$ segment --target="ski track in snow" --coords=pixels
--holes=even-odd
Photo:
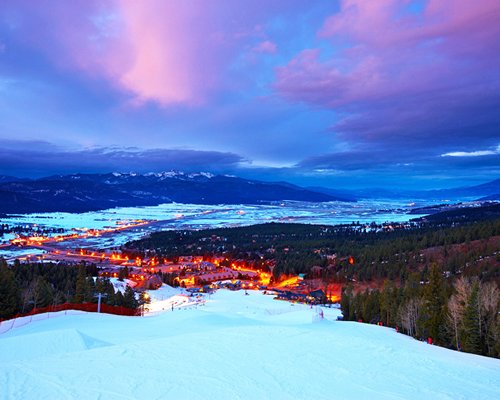
[[[152,313],[144,317],[127,317],[79,312],[72,315],[53,315],[10,330],[0,335],[0,398],[5,399],[315,399],[500,399],[500,360],[456,352],[414,340],[389,328],[336,320],[340,310],[324,308],[325,320],[315,322],[316,310],[308,306],[277,301],[259,292],[233,292],[221,290],[210,296],[205,295],[206,302],[198,306]],[[151,292],[154,301],[168,301],[168,296],[183,296],[172,288],[163,287],[159,292]]]

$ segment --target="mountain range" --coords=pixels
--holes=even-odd
[[[455,201],[458,200],[500,200],[500,178],[486,183],[474,186],[467,186],[447,189],[427,190],[390,190],[383,188],[370,188],[354,190],[343,190],[320,187],[306,187],[310,190],[335,196],[340,196],[354,200],[375,198],[404,199],[421,199],[442,201],[449,200]]]
[[[319,202],[332,201],[348,201],[352,199],[316,192],[286,183],[270,183],[224,175],[215,175],[208,173],[187,173],[171,171],[159,173],[150,173],[142,175],[133,173],[83,174],[59,175],[30,180],[7,177],[0,177],[0,213],[63,212],[84,212],[116,207],[135,206],[148,206],[171,202],[201,204],[254,204],[286,200]]]
[[[36,179],[23,179],[7,176],[0,176],[0,213],[6,214],[44,212],[86,212],[116,207],[151,206],[170,202],[200,204],[257,204],[287,200],[316,202],[339,201],[354,201],[364,198],[378,198],[433,199],[437,200],[452,199],[456,200],[465,198],[491,200],[497,200],[500,196],[500,179],[476,186],[429,191],[390,191],[383,189],[346,190],[318,187],[305,188],[285,182],[267,182],[252,180],[226,175],[214,175],[208,172],[190,173],[175,171],[142,174],[130,173],[83,174],[59,175]]]

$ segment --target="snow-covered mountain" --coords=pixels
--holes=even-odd
[[[133,206],[156,205],[169,202],[203,204],[258,204],[263,202],[287,200],[320,202],[338,200],[349,200],[283,183],[270,183],[223,175],[214,175],[208,172],[188,173],[176,171],[143,174],[131,173],[85,174],[59,175],[27,181],[16,180],[0,183],[0,213],[23,213],[60,211],[77,212],[91,211],[122,206]]]

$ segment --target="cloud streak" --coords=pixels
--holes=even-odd
[[[450,152],[440,155],[443,157],[480,157],[500,154],[500,146],[497,146],[496,149],[492,150],[486,150],[466,151],[462,151]]]

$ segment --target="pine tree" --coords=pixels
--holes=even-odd
[[[493,355],[496,355],[498,358],[500,355],[500,314],[497,314],[497,315],[493,324],[492,334],[493,338],[493,345],[494,351]]]
[[[127,286],[125,290],[123,304],[123,306],[130,308],[136,308],[138,307],[138,303],[135,297],[135,293],[131,287]]]
[[[116,306],[123,306],[124,304],[124,298],[123,294],[119,291],[117,291],[114,297],[114,302]]]
[[[129,273],[128,268],[126,265],[125,267],[120,269],[118,275],[118,280],[120,281],[124,281],[124,279],[128,278]]]
[[[14,273],[9,269],[2,259],[0,262],[0,319],[9,318],[19,312],[20,300],[20,290],[15,278]]]
[[[423,297],[424,304],[421,324],[420,324],[423,329],[423,333],[431,337],[436,342],[442,342],[444,328],[445,304],[445,291],[444,280],[440,270],[436,264],[433,264],[430,271],[428,283],[424,290]]]
[[[95,282],[93,277],[87,277],[86,280],[85,294],[85,298],[84,301],[87,302],[91,302],[95,300],[96,286]]]
[[[463,350],[467,352],[479,354],[481,351],[481,344],[480,321],[478,292],[479,294],[479,285],[477,281],[473,285],[469,300],[465,310],[463,322],[464,329],[463,334],[464,341],[463,342]]]
[[[96,292],[101,294],[105,293],[105,283],[104,281],[105,279],[101,277],[98,277],[96,280]]]
[[[114,287],[109,278],[105,278],[104,281],[105,296],[106,300],[106,304],[110,305],[114,305],[115,303],[115,295],[116,295]]]
[[[351,307],[352,297],[352,285],[346,285],[348,286],[342,289],[340,306],[341,304],[341,309],[344,320],[352,320],[353,318],[353,311]]]
[[[85,268],[84,266],[80,266],[78,271],[78,275],[77,277],[75,294],[72,300],[76,303],[80,303],[84,302],[86,297],[87,291],[87,284]]]
[[[388,326],[392,326],[395,322],[398,307],[397,294],[397,290],[393,282],[385,280],[383,290],[381,293],[380,300],[380,304],[381,320]]]
[[[500,290],[495,282],[489,282],[485,283],[481,283],[479,287],[478,297],[479,301],[479,313],[481,325],[481,340],[486,354],[491,356],[495,353],[494,349],[495,345],[495,331],[496,317],[500,310]]]
[[[53,289],[42,276],[38,276],[34,283],[34,289],[32,293],[33,297],[33,306],[36,308],[43,307],[47,307],[53,303]]]

